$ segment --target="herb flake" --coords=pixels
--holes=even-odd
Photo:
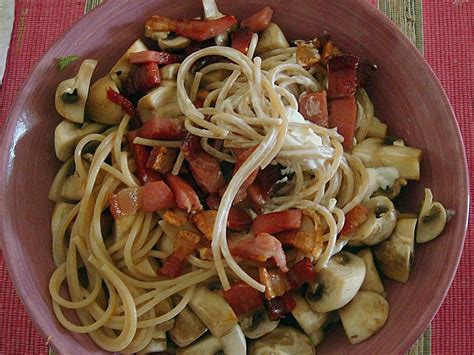
[[[75,55],[68,55],[70,56],[66,56],[58,58],[57,63],[58,69],[60,72],[64,70],[68,65],[78,60],[79,58],[79,56]]]

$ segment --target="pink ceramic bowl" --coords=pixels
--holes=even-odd
[[[409,144],[423,149],[422,180],[411,185],[405,192],[405,211],[416,211],[425,185],[431,187],[437,200],[456,213],[441,237],[425,245],[417,246],[414,265],[409,282],[405,285],[385,280],[390,306],[390,314],[387,324],[378,334],[358,345],[349,345],[340,326],[331,328],[317,353],[383,353],[390,354],[403,352],[416,340],[432,319],[445,297],[456,270],[461,253],[466,230],[469,195],[465,154],[456,120],[449,103],[437,79],[419,52],[395,26],[366,1],[340,0],[335,1],[317,0],[218,0],[223,13],[235,15],[241,19],[269,3],[274,11],[274,21],[282,27],[288,38],[313,38],[327,30],[340,48],[377,64],[379,69],[367,90],[374,101],[377,116],[389,124],[391,134],[406,138]],[[57,84],[77,71],[79,63],[70,66],[62,73],[57,73],[55,58],[71,54],[100,60],[94,77],[102,76],[134,40],[142,35],[144,20],[153,13],[188,19],[202,13],[201,1],[147,0],[117,0],[107,2],[86,16],[62,37],[42,58],[18,95],[4,132],[0,164],[0,218],[5,258],[16,288],[35,325],[59,353],[82,354],[100,351],[87,336],[69,333],[54,318],[47,284],[54,267],[51,252],[50,217],[53,205],[47,199],[48,190],[59,164],[54,155],[53,132],[60,119],[54,108],[54,93]]]

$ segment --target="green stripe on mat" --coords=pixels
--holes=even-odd
[[[422,0],[379,0],[378,7],[383,13],[398,25],[398,26],[418,48],[423,53],[423,36],[422,13]],[[431,354],[431,326],[429,326],[418,340],[407,353],[409,355],[427,355]],[[86,13],[102,2],[102,0],[86,0],[84,11]]]

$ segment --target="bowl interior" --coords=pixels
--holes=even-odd
[[[282,27],[288,39],[302,38],[310,39],[327,31],[340,48],[377,64],[379,69],[376,76],[369,82],[368,91],[375,104],[376,115],[389,125],[389,134],[405,138],[409,145],[423,148],[422,181],[410,184],[401,200],[401,210],[416,212],[425,186],[430,186],[436,199],[457,212],[440,238],[416,248],[415,260],[409,282],[405,285],[385,280],[390,306],[390,315],[387,323],[379,334],[358,345],[349,345],[340,326],[332,326],[318,351],[325,353],[375,353],[383,349],[385,353],[399,353],[407,349],[423,331],[440,306],[454,275],[463,245],[467,220],[468,198],[466,161],[458,128],[450,106],[436,78],[414,46],[389,21],[366,2],[311,0],[303,1],[219,0],[221,11],[242,18],[270,3],[274,11],[274,21]],[[167,0],[108,1],[86,16],[59,40],[40,61],[19,93],[4,133],[1,163],[0,217],[5,257],[17,290],[31,317],[45,338],[51,336],[51,343],[61,353],[101,352],[87,336],[69,333],[56,321],[52,311],[48,287],[49,278],[54,268],[51,253],[50,218],[53,205],[47,198],[50,183],[60,165],[54,156],[53,132],[60,119],[54,108],[54,93],[57,84],[77,71],[79,63],[70,66],[62,73],[57,72],[55,58],[72,54],[100,60],[94,77],[98,78],[105,73],[135,39],[142,36],[144,19],[158,13],[178,18],[189,18],[201,14],[201,2],[197,0],[182,2]]]

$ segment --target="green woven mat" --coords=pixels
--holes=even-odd
[[[417,47],[423,53],[423,39],[422,6],[422,0],[378,0],[378,8],[388,17],[397,24],[397,25]],[[429,326],[418,340],[407,353],[410,355],[427,355],[431,354],[431,327]],[[102,2],[102,0],[87,0],[85,6],[84,10],[86,13]]]

